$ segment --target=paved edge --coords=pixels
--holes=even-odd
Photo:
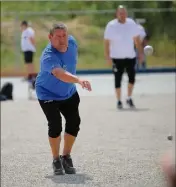
[[[176,67],[166,67],[164,68],[150,68],[138,70],[135,72],[139,74],[158,73],[176,73]],[[112,70],[110,69],[98,69],[96,70],[77,70],[77,74],[80,75],[87,75],[91,74],[89,75],[96,74],[94,75],[103,74],[112,74]],[[1,72],[1,78],[6,77],[19,77],[24,76],[26,75],[22,72]]]

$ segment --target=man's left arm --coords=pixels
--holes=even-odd
[[[146,34],[143,41],[143,45],[145,48],[146,44],[147,46],[150,39],[149,34],[145,32]]]
[[[34,46],[35,46],[36,42],[35,44],[35,39],[34,35],[35,37],[35,32],[34,31],[30,31],[29,35],[29,39]]]
[[[133,34],[134,38],[133,36],[135,47],[137,48],[138,52],[138,54],[139,62],[142,63],[144,59],[144,52],[142,43],[140,37],[140,32],[138,28],[136,22],[133,26]]]
[[[142,46],[145,47],[148,43],[148,34],[145,30],[143,26],[141,31],[142,39]]]
[[[134,37],[134,42],[137,49],[139,53],[143,53],[143,48],[142,43],[140,39],[140,36],[138,35]]]
[[[34,37],[30,37],[31,44],[32,43],[35,47],[36,42],[35,44],[35,40]]]

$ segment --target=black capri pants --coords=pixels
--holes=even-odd
[[[131,59],[127,58],[125,59],[112,59],[113,63],[113,71],[115,78],[115,88],[120,88],[121,86],[121,82],[124,71],[125,73],[125,70],[127,74],[129,79],[129,83],[134,84],[135,82],[135,70],[136,58]]]
[[[77,92],[74,95],[68,99],[60,101],[52,101],[54,100],[49,101],[39,100],[40,105],[47,119],[48,123],[48,133],[49,137],[53,138],[57,138],[61,134],[62,130],[62,120],[61,113],[64,117],[66,122],[65,127],[65,132],[75,137],[77,136],[79,130],[80,130],[79,126],[81,121],[79,113],[79,108],[80,98]]]

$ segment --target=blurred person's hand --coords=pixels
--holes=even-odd
[[[138,59],[139,64],[142,64],[144,61],[144,53],[139,53],[137,57]]]
[[[167,181],[168,187],[176,187],[176,169],[175,156],[173,152],[172,152],[165,154],[162,159],[162,163],[161,163],[163,171]]]
[[[112,60],[111,58],[110,58],[109,57],[106,61],[108,65],[112,67],[112,63],[113,65]]]

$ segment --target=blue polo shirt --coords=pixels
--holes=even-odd
[[[68,41],[68,47],[67,51],[63,53],[59,51],[52,47],[53,46],[49,43],[42,53],[40,60],[40,71],[37,76],[35,85],[36,89],[37,98],[40,100],[64,100],[69,98],[76,92],[76,88],[75,84],[71,83],[67,83],[62,81],[58,79],[51,73],[54,67],[55,68],[62,68],[71,73],[75,75],[76,74],[77,54],[77,45],[75,40],[73,36],[69,36]]]

